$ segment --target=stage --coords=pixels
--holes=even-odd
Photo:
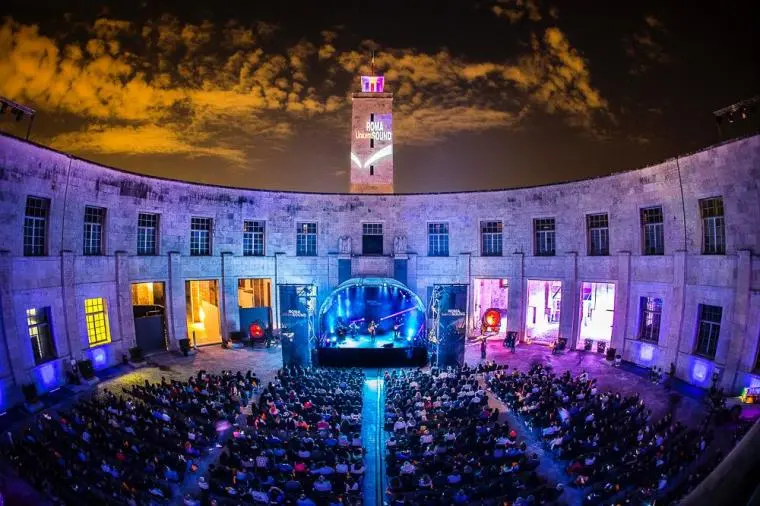
[[[424,366],[427,361],[427,350],[423,347],[401,347],[347,348],[318,348],[316,352],[318,365],[332,367],[371,367],[375,368],[388,367],[417,367]]]
[[[390,347],[389,344],[393,344],[393,347],[400,348],[411,346],[412,343],[401,337],[394,339],[393,333],[385,333],[381,335],[377,335],[373,342],[370,334],[358,334],[354,337],[348,336],[341,339],[335,336],[331,337],[329,346],[323,344],[322,347],[329,348],[354,349],[368,349]],[[333,338],[338,340],[333,342]]]

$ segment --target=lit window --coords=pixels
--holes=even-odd
[[[297,256],[317,256],[317,223],[313,222],[297,222],[296,253]]]
[[[157,214],[139,213],[138,220],[137,254],[149,256],[157,254],[157,248],[158,226],[159,218]]]
[[[362,226],[362,251],[364,255],[383,255],[383,227],[382,223],[364,223]]]
[[[643,242],[643,255],[664,255],[664,223],[662,207],[656,206],[657,207],[642,208],[640,212]]]
[[[725,242],[725,232],[724,209],[722,197],[706,198],[699,201],[701,216],[703,224],[703,244],[702,253],[706,255],[712,255],[725,254],[726,249]]]
[[[49,307],[27,309],[26,312],[28,331],[33,351],[36,366],[56,358],[57,354],[49,323]]]
[[[503,223],[500,221],[485,221],[481,223],[481,252],[482,256],[502,256],[503,248]]]
[[[212,222],[211,218],[204,218],[192,217],[191,221],[190,256],[206,256],[211,255],[211,235]]]
[[[111,342],[110,328],[106,304],[104,298],[94,298],[90,299],[85,299],[85,313],[89,346],[95,346]]]
[[[696,348],[695,353],[706,357],[715,358],[720,331],[720,327],[722,315],[722,307],[700,304],[699,307],[699,323]]]
[[[243,256],[264,256],[265,252],[265,221],[244,221],[243,228]]]
[[[97,207],[85,206],[83,244],[83,255],[103,255],[103,231],[105,219],[105,215],[106,209]]]
[[[428,256],[449,256],[449,234],[448,223],[428,223]]]
[[[534,222],[535,244],[535,256],[554,256],[556,251],[555,240],[555,218],[547,218],[545,219],[535,219]]]
[[[609,255],[609,239],[608,214],[601,214],[587,215],[587,223],[588,251],[590,256],[605,256]]]
[[[640,300],[639,339],[645,341],[657,343],[659,338],[662,310],[662,299],[653,297],[641,297]]]

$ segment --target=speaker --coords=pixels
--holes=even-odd
[[[392,343],[387,343],[382,345],[382,348],[393,348],[394,344],[394,343],[390,342]]]
[[[606,360],[611,362],[615,360],[616,352],[616,348],[607,348],[606,353]]]

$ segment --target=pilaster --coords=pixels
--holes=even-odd
[[[625,334],[627,329],[630,286],[631,256],[630,252],[619,252],[617,256],[617,281],[615,287],[615,295],[612,333],[610,346],[616,349],[618,354],[623,355],[625,342]]]
[[[518,252],[511,255],[515,258],[514,265],[515,275],[513,279],[508,279],[508,287],[507,330],[517,332],[520,339],[524,339],[525,331],[525,322],[526,312],[525,305],[526,281],[524,277],[524,253]]]
[[[2,332],[6,346],[4,351],[7,355],[1,363],[7,366],[16,385],[20,385],[30,380],[24,368],[23,351],[20,347],[20,337],[16,321],[16,317],[11,289],[12,285],[12,272],[13,258],[8,251],[0,251],[0,323],[2,323]]]
[[[123,348],[122,352],[126,354],[128,350],[136,345],[136,337],[132,304],[131,286],[129,276],[129,259],[126,251],[116,251],[115,256],[116,282],[116,301],[120,332]]]
[[[730,328],[730,338],[725,370],[722,375],[721,384],[727,391],[734,391],[737,372],[740,366],[744,350],[751,350],[748,333],[748,316],[750,309],[750,299],[752,272],[751,259],[751,252],[747,250],[739,250],[737,254],[736,279],[732,318]]]
[[[168,259],[167,306],[167,316],[168,350],[178,350],[178,340],[187,338],[187,331],[185,294],[185,290],[182,272],[182,258],[180,252],[169,252]]]
[[[63,305],[64,323],[66,338],[70,352],[71,357],[78,360],[82,359],[83,344],[82,346],[83,337],[80,334],[78,322],[78,305],[76,291],[75,260],[74,252],[65,249],[61,254],[61,285]],[[80,310],[84,311],[83,306]]]
[[[240,331],[240,326],[239,315],[237,299],[238,281],[236,277],[230,275],[232,264],[235,258],[231,252],[222,252],[221,257],[221,292],[220,296],[221,312],[222,316],[221,321],[221,331],[224,339],[229,338],[231,332]]]
[[[662,345],[664,346],[662,365],[667,371],[671,363],[677,364],[678,355],[681,343],[684,313],[685,299],[686,271],[686,266],[687,256],[685,251],[681,250],[673,253],[673,281],[671,289],[670,306],[671,315],[670,320],[670,327],[664,337],[665,341]]]
[[[562,280],[562,295],[559,336],[568,339],[567,349],[575,349],[577,343],[579,331],[579,289],[577,275],[577,252],[569,252],[566,254],[567,262],[566,278]]]

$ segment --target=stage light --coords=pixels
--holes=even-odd
[[[483,318],[483,322],[489,327],[494,327],[499,328],[501,320],[501,315],[499,310],[491,308],[487,310],[484,314]]]
[[[264,329],[262,325],[258,322],[250,323],[249,330],[249,335],[251,339],[259,339],[263,338],[264,334]]]

